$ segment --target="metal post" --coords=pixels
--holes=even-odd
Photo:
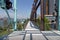
[[[8,12],[6,8],[5,9],[5,10],[7,14],[9,22],[10,25],[10,17]]]
[[[16,0],[14,0],[14,10],[15,8],[14,13],[15,13],[14,16],[14,30],[17,30],[17,16],[16,5]]]
[[[9,31],[9,26],[11,21],[10,18],[9,14],[7,10],[5,2],[3,0],[3,2],[5,6],[3,7],[6,9],[4,9],[8,17],[8,33]]]
[[[8,30],[7,28],[8,32],[10,32],[9,27],[11,21],[10,18],[9,14],[6,8],[5,7],[6,14],[7,12],[8,20],[8,28],[7,26]]]
[[[58,13],[59,11],[58,15],[59,13],[58,20],[58,24],[59,22],[58,29],[60,32],[60,0],[59,1],[59,9]]]

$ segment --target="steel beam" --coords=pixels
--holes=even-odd
[[[41,8],[41,23],[40,30],[44,30],[44,0],[41,0],[41,6],[40,4]]]
[[[41,3],[41,2],[40,0],[37,6],[36,5],[36,10],[37,10]]]
[[[36,12],[40,4],[40,0],[38,3],[38,0],[34,0],[34,2],[32,8],[30,20],[31,19],[35,20],[34,19],[36,20],[37,13]]]

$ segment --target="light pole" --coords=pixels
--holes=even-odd
[[[16,0],[14,0],[14,30],[17,30],[17,11],[16,8],[17,10],[16,5]]]

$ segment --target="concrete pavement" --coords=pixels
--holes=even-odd
[[[25,31],[14,31],[14,32],[9,35],[8,34],[8,39],[11,40],[23,40],[26,33]]]
[[[11,40],[60,40],[60,31],[40,31],[37,26],[33,26],[35,25],[30,21],[29,21],[26,27],[25,31],[15,31],[9,35],[8,34],[8,39]]]
[[[30,20],[27,25],[25,30],[39,30],[37,26],[35,26]]]
[[[27,31],[26,34],[25,40],[46,40],[42,34],[41,33],[38,27],[34,25],[31,21],[29,21],[26,27],[25,31]]]

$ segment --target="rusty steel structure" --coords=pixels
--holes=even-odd
[[[49,15],[49,0],[46,0],[46,15]]]
[[[43,4],[44,0],[41,0],[41,23],[40,30],[44,30],[44,2]]]
[[[41,7],[40,12],[41,17],[40,15],[41,21],[40,30],[44,30],[44,15],[49,15],[49,0],[34,0],[33,4],[32,5],[32,9],[30,19],[32,21],[36,21],[37,15],[37,11],[40,6],[40,9]]]
[[[40,9],[41,7],[41,21],[40,30],[45,30],[44,23],[44,15],[49,15],[49,0],[41,0]]]
[[[37,10],[40,5],[40,1],[36,0],[34,0],[33,4],[32,5],[32,9],[30,19],[32,21],[36,20],[34,21],[36,21],[37,14]],[[38,4],[38,5],[37,6],[37,4]]]
[[[44,30],[44,13],[43,15],[44,10],[43,7],[44,9],[43,3],[44,5],[43,1],[44,2],[43,0],[34,0],[32,7],[32,9],[30,19],[32,21],[36,21],[37,15],[37,10],[40,6],[41,8],[41,23],[40,30]]]

